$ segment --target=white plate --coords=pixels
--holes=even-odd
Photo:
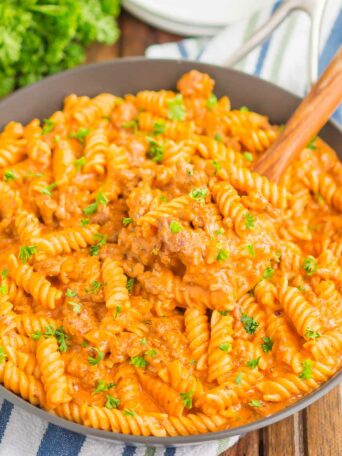
[[[273,0],[123,0],[123,6],[129,11],[141,19],[155,26],[172,32],[190,36],[193,35],[213,35],[221,28],[230,23],[238,21],[248,16],[255,11],[269,4],[273,3]]]

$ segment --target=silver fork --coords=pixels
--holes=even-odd
[[[308,60],[308,81],[310,86],[314,84],[318,78],[319,50],[320,33],[323,14],[327,0],[284,0],[267,22],[260,27],[250,39],[245,42],[242,46],[227,59],[223,62],[223,66],[232,66],[240,60],[252,50],[266,39],[284,20],[289,15],[296,11],[301,10],[305,12],[310,16],[311,20]]]

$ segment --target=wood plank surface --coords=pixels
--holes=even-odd
[[[225,452],[220,456],[342,456],[342,387],[341,385],[305,410],[264,429],[252,432],[243,437],[234,447]],[[121,31],[120,41],[112,46],[106,46],[94,45],[89,48],[87,54],[87,63],[109,60],[119,57],[128,56],[143,56],[145,49],[148,45],[178,40],[180,36],[157,30],[143,23],[124,11],[119,20]]]

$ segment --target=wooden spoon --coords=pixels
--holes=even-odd
[[[317,82],[310,91],[297,108],[286,124],[285,128],[268,150],[257,162],[254,167],[254,171],[265,176],[274,182],[278,182],[282,174],[290,163],[299,153],[316,135],[323,126],[328,120],[337,107],[342,101],[342,49],[341,47]]]

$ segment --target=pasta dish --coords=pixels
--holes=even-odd
[[[143,91],[122,97],[106,93],[93,97],[70,95],[65,99],[63,108],[42,121],[35,119],[25,126],[13,120],[0,133],[0,380],[5,387],[31,403],[62,417],[93,428],[137,435],[168,436],[197,434],[223,430],[265,417],[293,403],[331,377],[341,366],[342,334],[342,165],[334,151],[319,138],[313,138],[276,184],[252,171],[253,165],[283,129],[247,107],[232,110],[228,96],[216,98],[211,76],[194,70],[182,76],[175,91]]]

